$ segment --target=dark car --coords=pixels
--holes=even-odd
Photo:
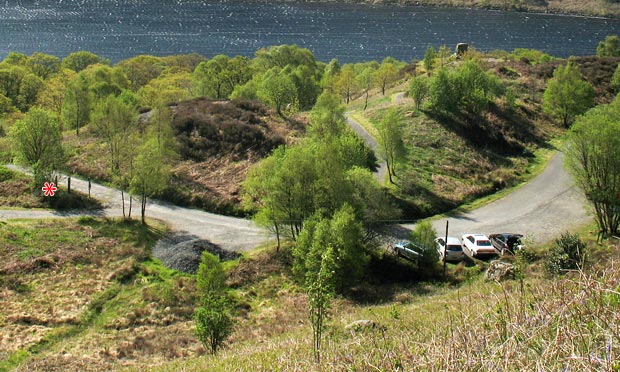
[[[500,251],[502,255],[506,253],[510,253],[513,254],[517,251],[522,248],[522,241],[523,235],[519,234],[509,233],[502,233],[498,234],[493,234],[489,235],[489,239],[494,247]]]

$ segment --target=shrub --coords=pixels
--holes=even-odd
[[[438,235],[436,230],[433,227],[429,221],[425,221],[418,224],[412,232],[411,237],[414,242],[423,246],[425,250],[422,257],[418,261],[418,265],[423,268],[432,267],[438,262],[439,258],[437,250],[436,251],[434,239]]]
[[[203,305],[195,310],[194,316],[195,326],[195,334],[202,344],[206,348],[213,354],[215,354],[232,332],[233,322],[230,312],[230,304],[227,298],[222,296],[211,294],[202,299]]]
[[[226,274],[225,273],[218,257],[206,251],[202,251],[201,261],[196,276],[197,288],[201,297],[207,300],[211,294],[221,294],[225,287]]]
[[[555,241],[555,245],[548,253],[545,264],[547,271],[553,274],[557,274],[565,270],[574,270],[582,268],[588,254],[588,250],[586,245],[580,238],[578,234],[567,233],[562,234],[560,238]]]
[[[10,170],[2,166],[0,166],[0,182],[2,182],[10,180],[14,177],[14,173]]]

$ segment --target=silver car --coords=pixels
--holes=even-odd
[[[460,242],[457,238],[453,237],[448,237],[448,244],[446,250],[445,243],[445,237],[438,237],[433,241],[435,241],[437,250],[439,254],[440,260],[443,261],[445,251],[446,257],[446,261],[461,261],[465,258],[465,254],[463,251],[462,246]]]

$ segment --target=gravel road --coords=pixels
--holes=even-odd
[[[378,165],[377,171],[373,174],[380,184],[384,184],[384,182],[387,172],[387,163],[380,157],[378,149],[378,144],[376,140],[365,130],[363,126],[349,116],[349,112],[346,115],[346,121],[350,128],[361,137],[369,148],[373,150],[377,157],[380,161]]]
[[[203,239],[225,249],[235,251],[247,251],[273,238],[265,230],[257,226],[250,220],[219,215],[194,209],[181,207],[161,201],[149,200],[146,210],[146,216],[164,221],[176,232],[190,236],[194,239]],[[101,201],[104,206],[104,210],[99,212],[83,211],[62,212],[48,211],[13,210],[0,210],[0,219],[19,218],[51,218],[90,215],[113,217],[122,216],[121,192],[118,190],[98,184],[92,182],[91,195]],[[72,177],[71,182],[72,189],[88,194],[88,184],[87,180]],[[139,204],[134,200],[132,216],[139,219]],[[23,168],[12,165],[7,165],[9,169],[25,172]],[[63,177],[58,181],[66,185],[66,178]],[[128,207],[128,199],[125,206]]]
[[[592,221],[592,217],[588,214],[587,203],[581,190],[575,186],[571,177],[564,169],[563,164],[564,155],[558,152],[550,161],[542,173],[531,181],[505,197],[473,211],[466,213],[460,213],[449,217],[449,235],[460,238],[462,234],[471,233],[481,233],[486,234],[507,232],[524,234],[535,242],[545,242],[559,236],[563,232]],[[433,221],[433,226],[442,236],[445,232],[446,218]],[[407,230],[413,229],[415,224],[400,225]]]

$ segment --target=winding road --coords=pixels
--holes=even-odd
[[[200,239],[205,239],[225,249],[237,251],[247,251],[273,238],[266,230],[255,225],[252,221],[205,212],[200,210],[176,206],[169,203],[153,200],[148,201],[146,211],[146,216],[164,221],[176,232]],[[111,217],[122,217],[121,191],[92,182],[91,195],[102,203],[105,208],[101,211],[83,211],[61,212],[45,210],[0,210],[0,220],[19,218],[37,219],[46,218],[76,217],[82,215],[87,215]],[[72,177],[71,182],[72,189],[88,194],[88,181]],[[134,218],[139,218],[139,204],[134,199],[133,212]],[[14,171],[27,172],[23,168],[12,165],[6,166]],[[128,208],[128,200],[125,201]]]
[[[573,227],[587,223],[592,220],[586,211],[587,204],[583,195],[563,168],[563,155],[559,152],[550,161],[543,172],[527,184],[517,189],[507,196],[471,212],[456,214],[449,217],[450,225],[450,236],[460,237],[463,233],[482,233],[511,232],[524,234],[537,242],[544,242]],[[194,209],[181,207],[159,201],[149,200],[146,210],[147,217],[158,219],[167,223],[175,232],[207,240],[225,249],[237,251],[246,251],[275,238],[266,230],[259,227],[249,220],[219,215]],[[104,206],[102,211],[86,211],[60,212],[45,210],[0,210],[0,220],[23,218],[35,219],[69,217],[88,215],[114,217],[122,216],[121,194],[119,190],[92,183],[91,195],[101,201]],[[377,143],[360,124],[347,116],[347,123],[376,152]],[[88,194],[88,181],[72,177],[72,188]],[[407,224],[397,226],[398,235],[406,235],[416,225]],[[432,224],[441,235],[445,230],[445,219],[437,219]],[[386,168],[384,162],[375,174],[381,183],[385,178]],[[11,169],[23,172],[26,170],[13,165],[7,165]],[[135,203],[134,215],[138,218],[139,206]]]

